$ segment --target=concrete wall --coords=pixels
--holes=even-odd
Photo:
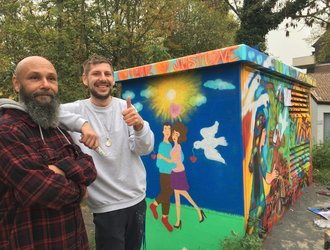
[[[317,104],[313,98],[311,102],[312,118],[312,138],[313,144],[320,143],[322,143],[325,137],[324,134],[324,114],[326,113],[330,113],[330,105],[324,104]]]

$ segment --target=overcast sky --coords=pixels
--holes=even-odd
[[[305,40],[311,37],[312,29],[306,26],[301,25],[296,29],[290,31],[290,36],[286,38],[285,33],[284,24],[282,24],[279,29],[270,32],[267,37],[267,43],[268,47],[267,54],[272,56],[289,65],[292,65],[292,58],[297,57],[307,56],[311,55],[314,50],[312,47],[312,42],[307,41]]]

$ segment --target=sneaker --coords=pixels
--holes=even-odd
[[[170,233],[171,232],[173,231],[173,227],[169,224],[167,215],[166,217],[162,217],[162,222]]]
[[[152,203],[153,204],[149,204],[151,205],[149,206],[155,219],[158,219],[158,214],[156,208],[157,206],[156,205]]]

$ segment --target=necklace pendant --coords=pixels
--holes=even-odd
[[[108,138],[107,137],[105,144],[106,147],[110,147],[112,144],[111,140]]]

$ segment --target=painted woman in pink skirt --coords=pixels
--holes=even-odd
[[[166,158],[161,156],[165,161],[176,163],[176,167],[172,170],[171,177],[171,184],[174,190],[175,198],[177,219],[174,227],[181,229],[182,223],[180,217],[180,207],[181,209],[180,195],[186,198],[190,203],[196,210],[198,214],[200,223],[204,221],[204,217],[206,217],[204,213],[197,205],[191,197],[188,192],[189,188],[189,184],[186,175],[185,168],[183,162],[184,156],[181,147],[181,143],[187,140],[187,137],[186,137],[188,129],[182,122],[176,122],[172,127],[172,141],[175,143],[170,153],[171,159]]]

